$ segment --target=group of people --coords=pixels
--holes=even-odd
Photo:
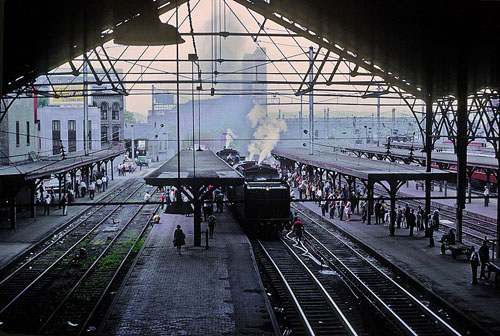
[[[472,271],[472,284],[478,284],[477,273],[477,268],[481,265],[479,280],[486,280],[486,273],[485,275],[486,267],[490,260],[489,252],[489,248],[490,244],[487,238],[485,237],[479,250],[480,251],[476,251],[474,246],[471,247],[471,255],[470,259]]]
[[[35,201],[35,205],[42,205],[44,209],[44,215],[50,215],[50,211],[54,206],[58,206],[62,207],[63,215],[67,215],[67,209],[68,205],[74,203],[77,198],[84,198],[87,194],[92,201],[94,199],[96,192],[104,192],[108,187],[110,178],[109,177],[103,169],[101,172],[94,171],[90,177],[90,182],[88,186],[85,180],[82,176],[77,176],[74,186],[72,181],[67,180],[62,183],[62,191],[60,200],[52,188],[46,188],[44,181],[40,183],[37,189]]]

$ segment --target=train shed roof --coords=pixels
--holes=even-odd
[[[56,174],[68,172],[89,165],[103,161],[111,160],[125,152],[125,148],[121,145],[120,147],[92,152],[87,156],[83,155],[79,152],[73,154],[69,153],[67,158],[63,160],[58,157],[37,160],[33,162],[18,164],[14,164],[6,166],[0,166],[0,179],[17,178],[21,178],[25,180],[29,180],[46,177],[52,174]]]
[[[491,156],[477,155],[469,155],[467,157],[467,165],[474,168],[489,169],[497,170],[499,167],[497,158]],[[457,165],[457,158],[455,153],[449,152],[436,152],[432,154],[432,161],[449,165]],[[386,153],[386,149],[373,147],[369,148],[357,147],[358,148],[350,147],[343,147],[342,149],[352,152],[367,153],[378,155]],[[391,156],[401,158],[408,158],[409,154],[409,150],[403,149],[391,148],[390,150]],[[414,159],[419,160],[426,160],[426,153],[416,150],[413,154]]]
[[[456,173],[442,170],[434,169],[430,172],[426,172],[424,167],[396,163],[376,160],[372,160],[358,157],[339,154],[327,151],[314,150],[314,155],[310,155],[308,149],[294,147],[296,148],[279,148],[272,151],[272,155],[291,160],[319,168],[368,181],[368,183],[403,181],[410,180],[451,180],[456,179]]]
[[[243,184],[243,176],[226,163],[210,150],[200,151],[196,151],[186,150],[175,156],[165,163],[160,167],[145,177],[146,183],[156,186],[191,186],[212,185],[223,186]],[[180,157],[180,166],[177,164]]]

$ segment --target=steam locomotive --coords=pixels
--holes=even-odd
[[[244,157],[241,157],[238,151],[234,149],[223,147],[225,148],[215,154],[217,154],[221,159],[232,165],[238,163],[242,160],[244,160]]]
[[[290,220],[290,190],[289,186],[285,181],[281,180],[276,169],[266,165],[255,165],[249,168],[238,168],[243,175],[245,180],[243,185],[229,188],[227,194],[228,200],[232,203],[232,207],[235,214],[241,221],[247,231],[260,237],[273,238],[279,233]]]

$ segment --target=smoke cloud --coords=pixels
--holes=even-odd
[[[232,141],[236,138],[237,138],[236,134],[233,132],[231,128],[228,128],[226,131],[226,140],[225,147],[228,149]]]
[[[286,122],[282,119],[273,118],[268,116],[263,108],[259,105],[255,105],[252,110],[248,113],[247,118],[250,122],[253,129],[255,129],[254,138],[248,147],[249,154],[249,158],[251,161],[254,157],[258,157],[258,161],[259,165],[264,159],[271,156],[271,152],[278,143],[281,132],[285,132],[287,128]]]

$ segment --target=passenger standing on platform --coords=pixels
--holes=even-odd
[[[146,192],[144,196],[144,201],[145,203],[149,203],[151,198],[151,194],[150,196],[149,192]]]
[[[92,181],[89,186],[89,197],[92,201],[94,199],[95,193],[95,187],[96,189],[95,183],[96,182]]]
[[[96,182],[97,188],[97,192],[101,192],[102,181],[101,178],[97,178]]]
[[[419,204],[417,211],[416,219],[417,229],[420,231],[424,230],[423,229],[423,210]]]
[[[362,224],[364,224],[366,220],[367,215],[366,208],[366,203],[367,202],[363,201],[361,203],[361,210]]]
[[[50,215],[50,211],[51,197],[49,194],[47,194],[45,199],[44,200],[44,215]]]
[[[439,224],[440,224],[439,220],[439,216],[440,214],[438,209],[435,209],[432,218],[432,223],[434,227],[434,230],[439,230]]]
[[[484,206],[487,207],[488,207],[489,203],[489,190],[488,186],[485,186],[484,189],[485,189],[484,192],[484,198],[485,196],[484,202]]]
[[[67,214],[68,197],[68,195],[69,194],[65,193],[62,198],[61,201],[62,209],[63,211],[63,215],[66,216]]]
[[[206,222],[208,217],[212,214],[211,207],[212,209],[212,204],[207,200],[205,200],[203,204],[203,209],[204,221]]]
[[[160,197],[161,206],[161,210],[164,210],[165,194],[163,192]]]
[[[475,250],[475,248],[473,245],[471,248],[471,258],[470,258],[472,273],[472,284],[476,284],[478,283],[477,278],[477,269],[479,265],[479,258],[478,254]]]
[[[345,211],[345,205],[343,200],[340,200],[340,204],[339,219],[341,221],[343,220],[343,216]]]
[[[427,247],[434,247],[434,241],[433,236],[434,230],[434,226],[432,222],[432,216],[430,213],[428,216],[429,227],[428,225],[429,246]]]
[[[411,209],[411,211],[409,211],[409,213],[407,217],[407,224],[409,228],[410,232],[409,231],[409,236],[413,236],[413,232],[415,225],[416,221],[416,217],[414,213],[414,209]]]
[[[213,236],[216,223],[216,218],[213,214],[208,217],[209,234],[211,239],[213,239]]]
[[[174,233],[174,239],[173,241],[174,245],[177,249],[177,254],[180,255],[181,253],[181,246],[185,245],[185,235],[183,231],[182,230],[180,225],[177,225],[177,228]]]
[[[381,218],[381,205],[380,201],[376,203],[374,208],[375,216],[375,224],[379,224],[379,222]]]
[[[84,180],[82,178],[82,181],[80,183],[81,197],[84,198],[86,194],[87,188],[87,186]]]
[[[409,228],[408,218],[409,218],[410,213],[410,209],[408,203],[405,205],[404,214],[404,221],[407,229],[408,228]]]
[[[488,265],[489,261],[489,244],[487,238],[485,237],[483,241],[482,245],[479,250],[479,256],[481,264],[480,277],[480,279],[485,279],[485,268],[487,263]]]
[[[345,206],[346,221],[350,221],[351,213],[351,201],[347,201],[346,208]]]
[[[219,190],[216,194],[216,200],[217,212],[222,213],[223,213],[223,204],[224,194]]]
[[[396,225],[398,229],[401,227],[402,217],[403,219],[403,214],[402,210],[398,204],[397,209],[397,214],[396,221]]]
[[[320,203],[321,207],[322,215],[324,217],[326,213],[327,209],[327,203],[326,199],[322,199]]]

